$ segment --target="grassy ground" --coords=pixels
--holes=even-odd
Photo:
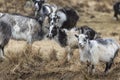
[[[54,41],[47,40],[39,41],[34,42],[32,45],[27,45],[25,41],[22,41],[10,40],[9,44],[6,46],[5,51],[7,59],[2,62],[0,62],[0,80],[119,80],[120,78],[120,52],[117,56],[110,72],[107,76],[103,75],[104,67],[105,69],[105,64],[101,62],[101,63],[96,66],[96,74],[94,75],[89,75],[87,74],[86,65],[82,64],[80,64],[79,57],[79,53],[78,49],[75,50],[73,56],[73,57],[70,62],[67,63],[66,60],[66,54],[65,48],[60,47],[59,44]],[[84,12],[79,6],[73,6],[78,10],[80,15],[80,19],[77,25],[79,27],[83,25],[87,25],[89,26],[101,34],[102,37],[110,37],[115,38],[119,43],[120,41],[120,21],[115,21],[113,18],[113,12],[111,9],[105,13],[103,9],[102,11],[89,10],[85,8]],[[20,13],[24,15],[33,15],[32,10],[29,14],[30,9],[24,8],[23,7],[25,3],[25,1],[23,0],[16,2],[16,0],[0,0],[1,5],[0,10],[2,12],[16,13],[14,12]],[[64,4],[68,4],[69,1],[65,1],[66,3]],[[9,1],[7,4],[4,1]],[[112,2],[112,0],[110,1],[110,5]],[[61,4],[62,6],[62,2],[58,2]],[[15,7],[13,6],[14,4],[15,6]],[[106,1],[108,0],[103,0]],[[89,0],[85,0],[87,1]]]

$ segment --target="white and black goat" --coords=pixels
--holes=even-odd
[[[65,32],[67,36],[67,40],[66,38],[67,42],[66,40],[67,47],[66,47],[68,51],[68,56],[67,54],[68,60],[68,62],[71,58],[73,53],[73,49],[79,48],[78,47],[78,41],[76,37],[73,35],[80,34],[84,34],[88,36],[88,39],[92,40],[95,39],[100,38],[100,37],[96,31],[86,25],[85,25],[83,26],[82,26],[78,28],[73,28],[70,30],[64,29]],[[62,41],[64,40],[60,40]],[[63,42],[61,42],[61,43],[62,43]]]
[[[89,40],[87,35],[81,34],[79,35],[74,35],[78,38],[78,42],[80,54],[80,61],[83,62],[87,62],[91,64],[89,65],[88,66],[92,65],[91,66],[91,70],[93,72],[90,73],[93,73],[94,70],[95,72],[94,65],[95,65],[99,63],[99,61],[107,62],[106,63],[106,67],[104,72],[107,73],[108,71],[111,67],[113,63],[114,59],[118,53],[120,46],[119,48],[119,43],[118,43],[113,39],[108,38],[108,39],[106,38],[102,39],[104,38],[100,38],[95,40]]]
[[[15,39],[20,40],[18,39],[26,40],[30,45],[33,41],[38,40],[39,40],[43,38],[44,31],[43,31],[41,26],[37,20],[32,18],[20,15],[14,14],[15,15],[11,14],[5,13],[0,13],[0,20],[1,20],[6,23],[10,25],[8,26],[13,26],[11,27],[12,33],[12,38]]]
[[[64,7],[64,8],[59,9],[55,12],[50,15],[49,18],[50,27],[49,28],[49,32],[48,36],[51,37],[53,36],[52,32],[55,27],[61,28],[61,29],[65,28],[66,29],[70,29],[76,26],[77,22],[79,18],[79,17],[76,11],[72,8],[68,7]]]
[[[44,19],[49,16],[49,15],[57,10],[57,6],[55,4],[51,4],[45,3],[47,1],[43,0],[33,0],[36,11],[35,9],[35,17],[41,24],[42,25],[44,24],[42,23],[46,20]]]

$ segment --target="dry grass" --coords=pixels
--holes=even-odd
[[[73,56],[70,62],[66,62],[66,57],[67,51],[66,53],[65,48],[60,47],[60,45],[54,41],[48,40],[37,41],[32,44],[33,45],[27,45],[26,41],[22,41],[10,40],[9,44],[5,47],[6,59],[2,62],[0,62],[0,80],[119,80],[120,76],[120,53],[118,56],[115,60],[115,61],[110,72],[107,76],[103,76],[103,71],[105,67],[105,64],[103,63],[98,64],[96,68],[96,74],[92,76],[87,74],[86,65],[81,65],[79,59],[79,52],[77,48],[74,52]],[[79,11],[80,17],[80,19],[77,25],[79,27],[83,25],[87,25],[94,29],[101,34],[102,37],[110,37],[115,38],[119,43],[120,41],[120,21],[117,21],[113,20],[113,13],[112,6],[115,1],[113,0],[90,0],[92,1],[86,0],[60,0],[56,2],[56,0],[50,0],[48,1],[56,3],[59,5],[68,6],[72,6]],[[33,15],[33,9],[24,7],[22,6],[25,6],[25,0],[0,0],[0,11],[3,12],[16,13],[20,13],[26,15]],[[5,1],[9,1],[6,4]]]

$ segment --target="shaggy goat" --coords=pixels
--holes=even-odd
[[[104,39],[100,38],[95,40],[89,40],[86,35],[82,34],[78,35],[80,36],[76,35],[75,35],[78,39],[79,48],[80,54],[80,60],[83,62],[88,62],[92,65],[91,69],[92,73],[94,69],[94,65],[98,64],[100,60],[101,61],[106,62],[106,67],[104,72],[107,73],[108,71],[111,67],[113,63],[113,61],[117,54],[119,50],[119,42],[118,44],[115,40],[111,39]],[[88,66],[90,66],[89,64]]]
[[[0,21],[0,58],[5,58],[4,55],[4,48],[8,43],[10,39],[11,35],[11,26],[3,21]]]
[[[73,35],[80,34],[84,34],[88,36],[88,39],[92,40],[95,39],[99,38],[99,36],[97,32],[91,28],[85,25],[86,26],[82,26],[79,28],[73,28],[70,30],[64,29],[61,31],[65,31],[65,32],[67,36],[67,40],[66,42],[67,46],[68,54],[67,58],[68,56],[68,62],[70,60],[73,50],[73,49],[78,48],[78,41],[76,37]],[[60,40],[62,41],[64,40]],[[63,42],[61,42],[61,43],[62,43]]]
[[[47,1],[43,0],[33,0],[36,11],[35,12],[35,17],[41,24],[42,25],[44,24],[42,23],[46,20],[44,19],[49,16],[49,15],[57,10],[57,6],[54,4],[50,4],[44,3]]]
[[[1,20],[10,25],[11,26],[13,27],[11,27],[12,33],[12,38],[15,39],[20,40],[18,39],[26,40],[30,45],[33,41],[38,40],[39,40],[43,38],[44,31],[42,29],[41,24],[40,26],[39,22],[32,18],[20,15],[16,15],[4,13],[1,13],[0,20]]]
[[[76,37],[73,35],[78,34],[79,34],[79,31],[75,28],[73,28],[69,30],[65,29],[63,29],[62,32],[65,32],[66,36],[66,46],[65,46],[68,53],[67,54],[67,60],[69,61],[70,60],[73,53],[74,49],[78,48],[78,41]],[[61,38],[60,42],[61,40],[61,45],[63,43],[63,39]],[[63,36],[63,35],[62,34],[62,36]]]
[[[62,28],[69,29],[70,29],[76,26],[77,20],[78,22],[79,17],[76,11],[73,9],[69,7],[65,7],[60,9],[59,9],[53,13],[49,16],[49,24],[50,22],[49,32],[48,36],[51,37],[52,37],[53,33],[52,35],[52,31],[54,28],[54,27],[58,26],[56,27],[60,28],[64,29]],[[54,31],[56,31],[55,29]]]

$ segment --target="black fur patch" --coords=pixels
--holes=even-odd
[[[86,26],[81,26],[79,30],[81,30],[81,33],[87,35],[89,40],[93,40],[95,36],[97,33],[96,31],[89,27],[85,25]]]
[[[2,43],[0,45],[2,47],[4,47],[8,42],[11,36],[11,32],[12,34],[11,30],[11,26],[6,23],[2,21],[0,21],[0,35],[1,33],[0,37],[1,39],[0,40],[3,40],[1,41]]]
[[[59,32],[58,39],[61,45],[62,47],[63,45],[63,47],[67,45],[67,36],[65,32],[61,30],[59,30]]]
[[[71,29],[71,28],[75,27],[78,20],[79,20],[79,16],[78,15],[74,9],[69,7],[65,7],[61,9],[58,11],[62,11],[64,14],[65,12],[65,14],[67,18],[67,19],[63,24],[61,28]]]
[[[116,2],[113,7],[114,11],[114,18],[115,16],[118,21],[118,15],[120,15],[120,2]]]
[[[97,42],[103,45],[107,45],[108,43],[108,41],[106,40],[100,39],[96,39]]]
[[[54,27],[53,28],[51,32],[53,34],[52,37],[56,36],[58,32],[57,30],[58,30],[56,26]]]

